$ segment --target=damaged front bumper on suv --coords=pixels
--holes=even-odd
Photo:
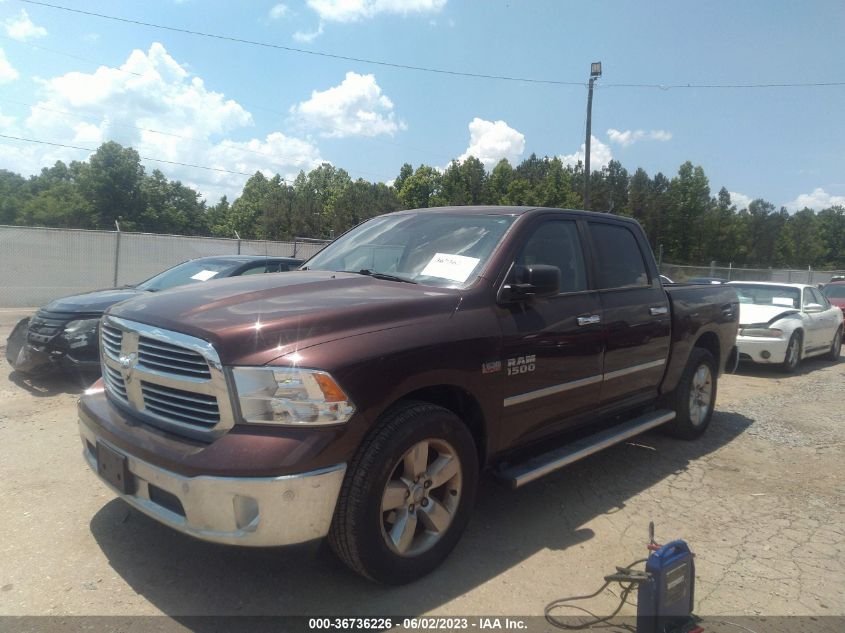
[[[250,476],[249,471],[236,476],[181,474],[161,465],[154,464],[120,446],[116,435],[100,423],[104,418],[123,418],[101,393],[84,395],[80,402],[80,428],[84,457],[93,471],[128,503],[150,517],[181,532],[206,541],[247,546],[273,546],[297,544],[324,537],[328,533],[346,467],[345,463],[305,472],[275,476]],[[215,449],[194,446],[192,451]]]

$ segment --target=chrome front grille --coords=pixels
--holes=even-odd
[[[111,393],[119,398],[122,402],[129,402],[123,377],[119,371],[110,366],[104,366],[103,377],[107,387]]]
[[[210,343],[188,335],[106,315],[101,324],[101,360],[106,394],[117,404],[128,409],[140,419],[152,425],[186,436],[209,441],[220,435],[233,426],[234,420],[226,379],[218,355]]]
[[[166,372],[175,375],[181,375],[196,378],[210,379],[210,372],[205,358],[200,354],[181,347],[146,337],[141,336],[139,342],[139,348],[138,352],[139,364],[153,370]]]
[[[120,355],[123,331],[117,328],[102,324],[101,325],[101,341],[102,347],[113,359],[117,360]]]
[[[141,386],[146,408],[159,414],[178,419],[187,424],[194,424],[212,428],[220,421],[219,408],[216,397],[178,389],[153,384],[142,381]]]

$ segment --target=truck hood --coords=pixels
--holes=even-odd
[[[799,314],[799,310],[782,306],[772,305],[750,304],[740,303],[740,326],[746,326],[758,324],[771,324],[778,320],[787,316]]]
[[[184,286],[158,293],[149,293],[113,307],[107,314],[192,335],[211,342],[225,365],[262,365],[288,353],[335,339],[419,323],[425,317],[448,319],[460,303],[461,291],[377,279],[364,275],[326,271],[298,271],[292,272],[223,279],[209,283]]]
[[[142,290],[131,288],[119,288],[93,291],[86,293],[56,299],[45,306],[44,310],[52,312],[77,313],[101,313],[114,304],[146,293]]]

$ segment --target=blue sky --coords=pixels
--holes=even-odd
[[[725,185],[740,207],[756,196],[790,208],[845,204],[845,86],[731,89],[626,87],[612,84],[746,84],[845,82],[845,2],[623,2],[404,0],[336,0],[221,2],[206,0],[123,2],[55,0],[55,4],[134,20],[358,58],[466,72],[584,83],[592,61],[602,60],[604,73],[593,97],[593,168],[614,157],[632,172],[638,167],[672,176],[685,159],[704,166],[714,194]],[[585,86],[524,83],[427,73],[259,47],[107,20],[13,0],[0,1],[0,134],[89,148],[111,139],[136,147],[143,156],[246,173],[259,169],[289,177],[327,161],[367,180],[392,180],[403,163],[443,166],[471,152],[491,166],[502,156],[516,162],[534,153],[576,160],[583,155],[586,96]],[[85,159],[87,152],[0,138],[0,167],[29,175],[57,160]],[[213,203],[220,194],[237,195],[246,176],[146,161],[146,165],[198,188]]]

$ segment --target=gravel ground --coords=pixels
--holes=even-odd
[[[785,376],[767,368],[742,368],[739,374],[723,377],[712,427],[701,440],[683,443],[652,432],[589,458],[516,492],[484,480],[473,519],[459,546],[441,569],[413,585],[394,589],[376,586],[350,574],[322,548],[243,550],[198,542],[163,527],[130,509],[101,484],[82,461],[74,406],[85,382],[73,379],[27,380],[10,371],[1,352],[7,335],[23,311],[0,310],[0,449],[4,534],[0,547],[0,615],[398,614],[537,615],[557,597],[593,592],[613,568],[644,556],[648,521],[655,520],[658,540],[685,538],[697,553],[696,612],[705,615],[845,615],[845,526],[842,416],[845,364],[809,359],[795,376]],[[618,592],[607,590],[592,603],[593,610],[608,612],[618,603]]]

